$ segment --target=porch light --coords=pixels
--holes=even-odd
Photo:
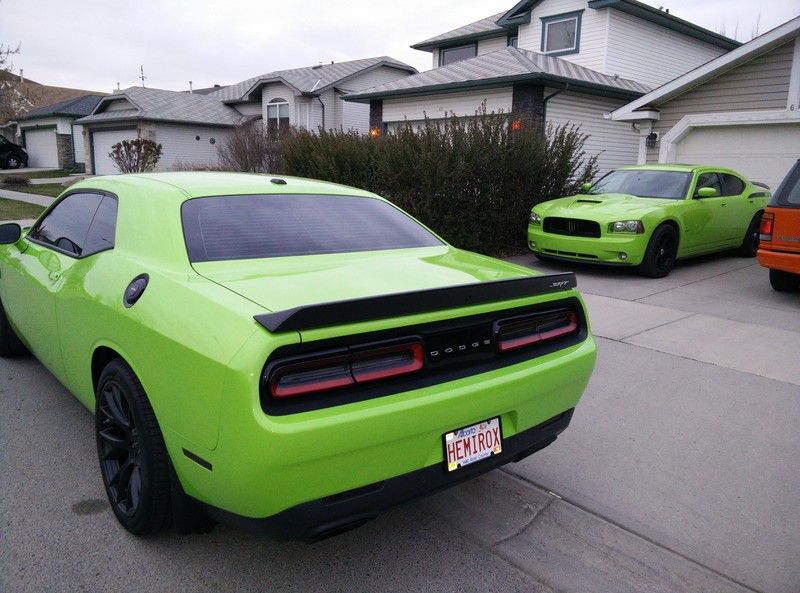
[[[372,127],[369,132],[370,137],[374,139],[380,138],[381,134],[381,131],[379,127]]]
[[[517,120],[513,120],[511,123],[511,130],[514,131],[518,131],[522,129],[522,121],[518,119]]]

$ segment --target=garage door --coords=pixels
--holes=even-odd
[[[113,145],[124,140],[131,140],[137,138],[137,133],[135,129],[130,130],[98,131],[92,133],[92,143],[93,151],[94,171],[96,175],[115,174],[119,173],[114,163],[108,156],[111,151]]]
[[[228,130],[224,128],[198,127],[163,125],[159,125],[156,130],[156,141],[162,145],[162,155],[157,167],[161,171],[175,170],[181,164],[186,165],[190,164],[199,166],[208,165],[214,166],[219,163],[218,154],[219,147],[224,144],[229,134]]]
[[[46,130],[25,130],[24,134],[25,142],[25,146],[29,156],[28,167],[58,167],[58,158],[56,138],[56,134],[54,129]]]
[[[708,164],[733,168],[741,172],[750,179],[767,183],[773,191],[800,155],[800,123],[791,123],[693,128],[676,146],[676,162]]]

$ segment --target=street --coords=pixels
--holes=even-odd
[[[550,448],[476,480],[397,509],[359,529],[315,544],[277,543],[221,525],[208,535],[178,536],[170,532],[148,539],[136,539],[117,525],[106,500],[97,465],[92,416],[33,358],[0,361],[0,592],[51,591],[513,591],[640,592],[727,591],[800,592],[800,368],[800,295],[772,292],[766,271],[752,259],[720,255],[679,263],[669,277],[656,280],[639,277],[632,271],[538,262],[528,254],[511,259],[543,271],[576,270],[598,345],[597,368],[569,427]]]

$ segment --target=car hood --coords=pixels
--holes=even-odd
[[[600,217],[604,219],[610,217],[620,220],[619,216],[641,216],[653,210],[667,205],[674,204],[677,200],[653,198],[643,198],[626,194],[608,194],[588,195],[583,194],[544,202],[533,209],[541,215],[589,218]]]
[[[285,310],[300,306],[380,295],[523,277],[538,274],[530,269],[450,247],[435,247],[367,252],[197,263],[192,265],[198,273],[272,312]]]

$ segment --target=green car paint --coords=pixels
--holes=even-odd
[[[94,412],[96,382],[103,363],[118,355],[127,362],[141,383],[156,416],[180,487],[192,499],[239,517],[263,519],[305,503],[443,464],[442,436],[449,431],[500,416],[504,441],[574,408],[586,386],[595,363],[595,346],[586,321],[582,340],[511,365],[346,404],[281,415],[266,414],[261,405],[261,381],[265,363],[278,348],[312,347],[316,342],[494,312],[573,299],[586,320],[583,303],[574,288],[486,303],[453,302],[447,309],[272,333],[254,321],[256,315],[328,302],[538,276],[532,270],[440,244],[415,248],[191,263],[188,257],[180,209],[187,201],[206,196],[337,195],[383,200],[369,192],[309,180],[285,178],[286,184],[274,184],[265,176],[237,174],[176,173],[97,177],[74,184],[60,199],[82,192],[102,192],[117,199],[115,246],[80,259],[23,236],[13,244],[0,246],[0,300],[11,325],[28,349],[88,408]],[[144,273],[149,276],[148,286],[134,306],[124,307],[123,296],[131,280]]]
[[[578,195],[543,202],[533,207],[528,227],[528,246],[536,255],[584,262],[617,265],[638,266],[643,263],[653,232],[663,225],[671,225],[677,233],[677,251],[674,258],[679,259],[740,247],[748,232],[754,219],[762,214],[770,195],[764,188],[755,186],[739,173],[730,169],[708,166],[680,165],[640,165],[618,168]],[[669,198],[658,198],[626,193],[607,193],[597,190],[611,174],[637,175],[638,172],[685,177],[687,183]],[[551,233],[545,220],[551,217],[596,223],[599,227],[599,236],[578,236],[579,228],[571,236],[567,227]],[[641,223],[634,232],[614,232],[612,226],[616,222]],[[701,185],[716,185],[716,192],[700,189]],[[729,179],[729,187],[724,184]]]

